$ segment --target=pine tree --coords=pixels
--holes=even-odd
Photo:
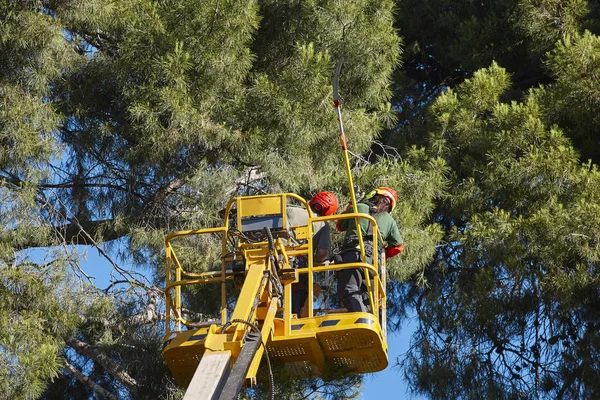
[[[415,249],[407,252],[405,265],[399,262],[391,266],[392,275],[405,278],[422,269],[433,254],[440,230],[425,222],[442,187],[444,163],[415,148],[401,161],[393,150],[378,162],[365,157],[382,128],[395,121],[390,102],[392,73],[399,63],[401,41],[395,28],[392,1],[300,2],[254,1],[134,0],[46,1],[0,2],[0,102],[2,208],[0,304],[3,373],[0,384],[14,398],[100,397],[111,398],[181,397],[161,358],[163,307],[160,287],[164,282],[163,240],[166,232],[221,224],[219,212],[230,197],[240,194],[291,190],[307,197],[324,188],[347,195],[331,95],[334,64],[344,58],[341,82],[346,129],[359,191],[381,183],[407,185],[401,199],[405,209],[399,217]],[[360,376],[336,382],[311,381],[283,383],[277,393],[311,394],[316,386],[333,399],[355,393]],[[90,246],[113,264],[110,286],[96,288],[71,245]],[[209,262],[196,248],[197,270],[207,269]],[[31,249],[40,249],[48,258],[43,261]],[[145,267],[148,274],[141,274],[133,265]]]
[[[600,4],[590,1],[510,0],[490,2],[404,1],[146,0],[0,1],[0,298],[0,387],[14,398],[92,397],[181,397],[160,357],[165,233],[222,224],[220,212],[228,198],[239,194],[291,191],[307,197],[321,189],[333,190],[346,203],[348,196],[331,99],[331,81],[336,63],[343,59],[341,80],[342,108],[357,193],[382,185],[399,189],[396,217],[407,244],[405,253],[389,262],[389,321],[396,328],[413,305],[420,324],[403,365],[413,391],[432,398],[598,397],[598,169],[598,138]],[[308,395],[322,389],[330,399],[351,396],[359,388],[360,376],[331,383],[314,380],[280,383],[278,395]],[[109,287],[96,288],[71,245],[88,246],[113,264]],[[210,248],[201,242],[185,254],[195,271],[211,268]],[[186,297],[191,309],[211,310],[211,293]],[[263,386],[245,395],[264,395]]]
[[[443,232],[433,262],[424,270],[425,286],[416,281],[396,287],[394,293],[404,304],[414,302],[419,316],[419,327],[412,340],[413,348],[401,363],[413,390],[431,398],[597,398],[598,387],[597,277],[597,135],[595,106],[597,102],[597,53],[599,9],[597,2],[586,1],[558,2],[549,1],[447,2],[434,0],[422,2],[399,2],[396,23],[406,45],[402,68],[396,71],[393,105],[400,110],[399,126],[384,133],[385,142],[404,150],[415,143],[426,146],[428,156],[442,158],[448,167],[446,193],[438,198],[432,218]]]
[[[481,70],[454,90],[449,90],[437,98],[430,109],[432,122],[431,151],[445,159],[451,169],[448,199],[439,210],[440,221],[445,231],[445,245],[437,252],[437,259],[426,272],[428,285],[415,299],[421,323],[413,339],[415,345],[404,366],[414,389],[435,398],[479,397],[492,398],[550,397],[595,398],[599,392],[597,348],[598,300],[597,265],[599,245],[598,192],[600,182],[597,167],[589,163],[581,164],[577,153],[560,128],[545,124],[545,89],[534,90],[521,102],[502,103],[500,99],[510,86],[509,74],[495,63],[489,69]]]

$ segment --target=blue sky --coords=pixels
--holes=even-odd
[[[414,319],[408,319],[408,323],[404,324],[400,332],[390,334],[388,338],[388,354],[389,364],[386,369],[377,373],[366,375],[364,378],[363,388],[360,399],[364,400],[403,399],[423,399],[423,397],[412,395],[408,392],[408,387],[403,377],[403,373],[397,365],[396,359],[401,356],[408,350],[411,336],[416,326]]]

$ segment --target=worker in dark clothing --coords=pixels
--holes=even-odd
[[[394,190],[386,187],[380,187],[367,194],[364,202],[357,204],[358,213],[370,214],[375,220],[380,233],[385,243],[378,245],[385,249],[386,260],[402,252],[404,247],[403,240],[396,223],[390,214],[397,204],[397,195]],[[363,269],[359,268],[338,270],[338,294],[345,308],[352,312],[365,312],[370,311],[368,304],[365,300],[366,288]],[[361,262],[361,255],[356,226],[354,219],[344,219],[337,222],[336,227],[341,232],[346,231],[341,253],[341,263]],[[374,234],[372,224],[366,219],[359,220],[367,264],[373,264],[373,238]],[[344,212],[353,212],[352,208],[349,206]]]
[[[323,264],[328,261],[331,245],[330,225],[326,222],[321,222],[313,226],[315,232],[312,239],[314,251],[313,260],[314,265]],[[316,194],[309,202],[312,211],[318,216],[327,216],[337,213],[338,205],[338,201],[335,195],[330,192],[323,191]],[[292,313],[299,316],[308,296],[308,274],[300,274],[298,283],[292,284]],[[307,267],[307,257],[298,257],[296,261],[296,268],[303,268]],[[308,213],[305,209],[305,215],[304,224],[308,224]]]

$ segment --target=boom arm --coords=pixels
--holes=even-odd
[[[219,329],[213,328],[206,338],[206,350],[188,388],[184,400],[202,400],[207,399],[232,400],[236,399],[246,378],[254,379],[265,348],[260,344],[266,342],[273,329],[273,322],[277,309],[279,297],[277,295],[276,284],[272,283],[272,257],[265,257],[266,263],[257,263],[250,266],[247,273],[230,322]],[[233,357],[233,369],[221,366],[231,362]],[[259,318],[262,328],[258,328],[256,324]]]

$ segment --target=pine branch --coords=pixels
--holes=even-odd
[[[71,364],[69,362],[65,362],[64,368],[79,381],[85,385],[89,386],[93,391],[106,398],[112,400],[118,400],[118,397],[103,388],[88,377]]]
[[[64,238],[66,242],[71,244],[86,245],[92,244],[88,238],[91,237],[97,237],[98,232],[102,232],[103,241],[109,241],[118,239],[127,234],[128,232],[125,228],[115,229],[111,227],[113,220],[109,219],[104,220],[84,221],[66,224],[56,227],[56,230],[63,232]],[[86,235],[82,235],[83,231],[85,231]]]
[[[147,288],[148,302],[142,311],[129,317],[118,325],[118,329],[122,331],[127,330],[144,325],[165,320],[166,316],[165,313],[158,312],[157,309],[159,299],[163,297],[163,291],[159,288],[155,286]]]
[[[134,283],[142,287],[147,288],[145,284],[136,279],[132,274],[132,273],[122,268],[115,262],[112,259],[98,244],[88,233],[82,226],[76,218],[72,218],[72,222],[77,225],[80,229],[82,236],[86,238],[86,244],[90,244],[94,246],[99,252],[108,261],[112,264],[113,268],[121,274],[124,278],[129,279]]]
[[[149,201],[151,203],[159,203],[164,201],[170,195],[174,193],[187,182],[183,179],[177,178],[174,179],[166,185],[158,189],[155,194],[153,199]]]
[[[126,387],[130,389],[137,387],[138,385],[137,381],[134,379],[116,363],[104,354],[98,350],[97,346],[92,346],[75,338],[64,338],[67,344],[79,353],[95,360],[111,375],[118,381]]]

